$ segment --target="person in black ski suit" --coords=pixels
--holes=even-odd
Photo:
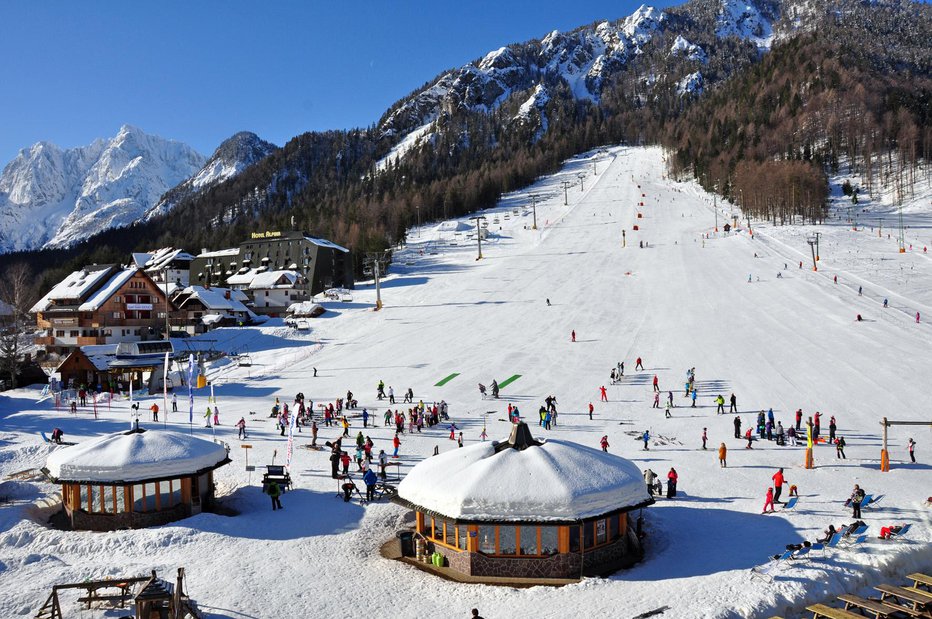
[[[741,439],[741,422],[740,417],[735,416],[734,421],[735,438]]]

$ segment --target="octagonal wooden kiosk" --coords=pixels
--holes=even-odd
[[[482,443],[440,454],[418,463],[400,484],[395,501],[416,511],[416,531],[429,541],[429,550],[444,553],[449,569],[474,577],[565,579],[607,573],[638,561],[644,555],[634,526],[629,526],[628,513],[653,503],[638,467],[619,456],[560,439],[535,441],[525,423],[515,424],[508,442]]]
[[[64,513],[72,529],[105,531],[126,528],[140,528],[159,525],[191,516],[209,507],[214,497],[213,470],[230,462],[227,449],[222,445],[187,434],[164,430],[145,430],[137,427],[131,431],[106,435],[57,450],[50,454],[43,472],[54,483],[61,484]]]

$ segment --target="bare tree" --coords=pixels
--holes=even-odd
[[[28,335],[31,330],[29,311],[36,299],[37,291],[31,268],[24,262],[18,262],[6,269],[0,276],[0,370],[4,376],[8,377],[10,388],[17,388],[16,376],[23,347],[28,344]]]

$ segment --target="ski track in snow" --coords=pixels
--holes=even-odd
[[[311,335],[284,330],[277,321],[242,332],[226,328],[207,335],[225,350],[249,348],[252,368],[218,364],[212,369],[222,424],[216,436],[232,443],[232,463],[217,473],[218,492],[237,517],[204,514],[160,528],[107,533],[61,532],[46,528],[31,501],[57,491],[50,483],[16,484],[13,504],[0,506],[0,617],[32,616],[56,583],[156,570],[165,577],[186,566],[189,593],[211,617],[345,616],[362,610],[374,617],[467,617],[474,605],[487,617],[571,617],[583,609],[590,616],[631,617],[669,604],[663,617],[797,617],[805,605],[901,576],[911,570],[931,568],[928,496],[931,435],[925,428],[890,428],[892,472],[879,473],[879,418],[924,419],[925,385],[920,372],[932,359],[930,326],[884,316],[877,300],[832,282],[833,269],[856,271],[862,280],[897,295],[896,304],[929,303],[932,262],[913,252],[900,256],[889,240],[852,234],[842,226],[821,226],[828,251],[819,274],[794,267],[775,277],[794,250],[806,256],[805,232],[762,225],[760,235],[712,233],[711,198],[695,185],[666,180],[660,149],[611,148],[569,160],[561,172],[491,208],[483,261],[476,261],[475,240],[426,225],[412,232],[382,285],[383,311],[371,312],[376,297],[371,283],[358,286],[352,303],[326,302],[329,313],[313,322]],[[548,434],[532,422],[544,396],[557,395],[561,416],[553,435],[593,447],[608,433],[611,450],[662,476],[674,465],[680,475],[680,498],[646,509],[647,557],[633,569],[559,588],[516,589],[451,583],[378,556],[378,547],[405,523],[405,509],[389,504],[362,506],[337,500],[326,451],[306,450],[310,432],[298,433],[292,472],[297,488],[281,497],[286,510],[273,513],[259,487],[261,464],[282,461],[287,447],[267,416],[276,396],[289,403],[300,390],[316,403],[343,397],[348,388],[375,414],[374,448],[389,450],[392,433],[378,422],[387,404],[374,398],[380,378],[400,396],[409,387],[427,403],[445,399],[468,444],[478,440],[486,411],[489,438],[506,439],[505,407],[511,401],[530,419],[534,436]],[[0,394],[0,475],[42,465],[50,449],[37,435],[62,426],[67,440],[80,440],[129,427],[129,403],[121,399],[97,419],[85,408],[75,418],[39,401],[33,388]],[[752,451],[733,436],[733,415],[715,415],[714,396],[737,395],[743,429],[770,406],[787,427],[796,409],[823,412],[823,432],[835,414],[849,459],[838,462],[830,446],[816,447],[814,470],[803,470],[803,450],[757,440]],[[861,549],[837,551],[786,570],[772,583],[750,578],[748,571],[791,543],[813,538],[827,526],[853,520],[842,504],[854,483],[887,497],[877,510],[863,510],[873,536]],[[771,476],[781,465],[801,493],[796,512],[759,515]],[[401,439],[403,472],[433,451],[456,448],[443,425]],[[860,249],[910,263],[909,281],[894,272],[859,269]],[[910,542],[892,543],[875,539],[880,525],[915,521]],[[233,423],[247,417],[255,474],[246,474]],[[651,408],[653,374],[676,401],[672,419]],[[476,385],[521,374],[496,401],[480,399]],[[685,370],[696,366],[699,405],[692,409],[682,394]],[[920,465],[906,465],[905,439],[916,436]],[[647,429],[656,437],[648,453],[627,432]],[[625,381],[609,387],[609,371],[621,359],[626,363]],[[538,192],[538,231],[532,230],[527,192]],[[169,414],[168,426],[187,430],[187,413]],[[195,420],[201,421],[208,391],[196,391]],[[718,467],[717,445],[724,441],[729,449],[727,470]],[[699,451],[701,428],[708,427],[710,450]],[[102,616],[84,613],[69,599],[66,616]],[[461,374],[439,389],[432,385],[454,371]],[[337,436],[338,430],[321,427],[320,442]],[[608,386],[610,402],[599,403],[598,386]],[[565,207],[561,181],[573,181]],[[589,400],[596,405],[594,422],[585,413]],[[212,431],[194,424],[193,432],[209,438]],[[575,176],[587,172],[583,193]],[[639,355],[647,368],[633,371]]]

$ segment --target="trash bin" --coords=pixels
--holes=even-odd
[[[396,534],[400,542],[402,556],[407,557],[415,557],[415,552],[414,535],[413,531],[406,531],[398,531]]]

